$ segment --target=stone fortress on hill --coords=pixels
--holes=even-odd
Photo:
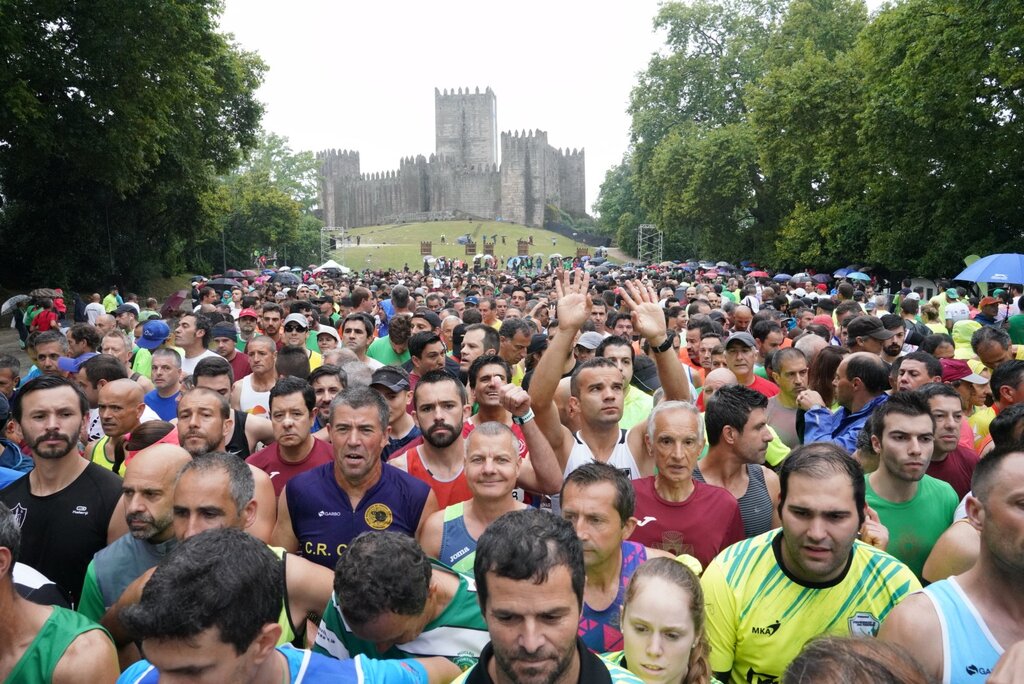
[[[368,174],[360,173],[359,151],[331,149],[318,153],[322,174],[320,201],[326,228],[347,228],[403,222],[460,218],[498,219],[536,227],[544,226],[546,205],[552,205],[573,216],[585,216],[584,150],[559,150],[549,145],[546,131],[501,132],[499,160],[495,93],[489,87],[484,90],[435,90],[436,151],[427,158],[422,155],[400,159],[399,170]]]

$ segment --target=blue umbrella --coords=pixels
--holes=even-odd
[[[990,254],[976,261],[961,272],[954,280],[970,281],[981,283],[1024,283],[1024,255],[1015,253]]]
[[[776,282],[786,282],[792,279],[791,275],[783,273],[779,273],[774,276],[773,279]]]
[[[847,277],[852,280],[871,281],[871,278],[868,274],[857,271],[854,271],[849,273]]]
[[[814,275],[812,279],[817,282],[822,283],[827,283],[831,278],[826,274],[819,274]]]
[[[851,269],[847,268],[841,268],[833,273],[833,277],[839,278],[846,277],[851,273]]]

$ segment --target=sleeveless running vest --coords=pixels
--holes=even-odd
[[[762,467],[756,464],[747,464],[747,469],[749,482],[745,494],[737,499],[743,521],[745,538],[750,538],[772,530],[772,521],[773,503],[766,484]],[[693,478],[703,483],[707,483],[700,472],[699,465],[693,469]]]
[[[589,648],[598,653],[623,650],[623,636],[620,628],[621,610],[630,578],[637,568],[647,560],[646,549],[643,545],[623,540],[621,548],[622,562],[619,579],[619,587],[615,598],[609,606],[602,610],[595,610],[584,603],[578,631],[578,635]]]
[[[473,497],[467,483],[464,469],[460,469],[459,473],[453,478],[449,480],[441,480],[435,477],[424,464],[419,451],[419,446],[406,451],[408,473],[429,485],[438,500],[439,507],[445,508],[453,504],[468,500]]]
[[[95,442],[93,447],[89,455],[89,460],[98,465],[108,470],[113,471],[113,462],[109,460],[106,455],[105,448],[110,441],[110,437],[104,436]]]
[[[974,605],[953,576],[930,585],[922,590],[932,603],[938,615],[942,638],[942,651],[943,655],[942,684],[979,684],[985,682],[1004,650],[996,640]]]
[[[234,424],[233,432],[230,439],[226,444],[226,452],[234,454],[244,459],[251,455],[248,440],[245,433],[245,427],[248,414],[245,411],[233,410]]]
[[[55,605],[53,611],[29,646],[4,681],[19,684],[49,684],[52,680],[54,670],[68,647],[79,635],[92,630],[102,630],[106,635],[106,630],[78,613]]]
[[[444,508],[442,535],[439,557],[440,561],[458,572],[472,575],[477,540],[471,537],[465,524],[464,515],[464,502],[460,502]]]
[[[606,462],[624,473],[631,479],[638,479],[642,476],[627,442],[627,430],[620,429],[620,438]],[[565,476],[583,465],[597,460],[590,448],[583,440],[579,431],[573,435],[575,442],[570,453],[563,476]]]
[[[241,410],[247,413],[264,415],[269,413],[269,397],[270,391],[260,392],[254,390],[252,385],[253,375],[242,378],[240,386],[239,405]]]

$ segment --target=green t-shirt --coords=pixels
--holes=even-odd
[[[360,654],[376,659],[392,659],[439,656],[447,658],[464,670],[477,663],[481,651],[490,639],[478,602],[475,581],[470,577],[457,573],[440,563],[431,561],[435,571],[451,573],[459,578],[459,586],[451,601],[438,616],[427,624],[422,633],[410,642],[395,645],[382,654],[373,643],[362,639],[353,634],[343,618],[334,593],[326,608],[317,632],[314,651],[338,659],[352,658]]]
[[[956,494],[950,484],[926,475],[918,484],[917,494],[909,502],[893,503],[881,498],[873,489],[867,475],[865,479],[867,503],[876,511],[881,521],[889,530],[889,541],[887,552],[905,563],[920,578],[926,559],[939,537],[952,524],[954,514],[959,502]]]
[[[407,349],[402,355],[396,354],[390,343],[388,335],[374,340],[367,349],[367,356],[385,365],[392,366],[400,366],[410,359],[410,355]]]

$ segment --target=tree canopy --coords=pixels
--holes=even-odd
[[[622,164],[609,172],[595,208],[605,231],[627,222],[620,246],[630,252],[629,232],[642,222],[657,223],[665,233],[666,257],[752,258],[781,269],[830,268],[854,262],[872,263],[895,270],[942,274],[957,270],[968,252],[1024,251],[1021,204],[1024,200],[1024,95],[1020,86],[1024,78],[1024,7],[1020,3],[967,0],[907,0],[885,7],[871,18],[861,0],[698,0],[663,5],[653,23],[666,35],[666,49],[654,55],[633,91],[630,104],[632,145]]]
[[[93,286],[106,282],[137,285],[156,274],[183,270],[188,250],[218,230],[217,176],[235,168],[255,145],[263,107],[254,97],[266,67],[257,55],[243,51],[217,30],[216,20],[222,6],[214,0],[167,1],[163,0],[10,0],[0,10],[0,40],[5,58],[0,64],[0,230],[10,268],[3,273],[6,281]]]

